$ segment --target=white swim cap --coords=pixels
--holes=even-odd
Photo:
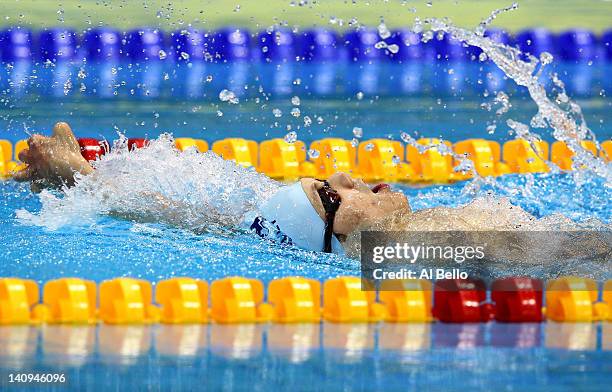
[[[272,239],[282,243],[290,243],[304,249],[321,252],[324,247],[324,241],[325,223],[318,214],[305,193],[299,181],[292,185],[283,187],[278,191],[258,209],[256,217],[249,222],[249,228],[257,232],[260,236]],[[344,254],[344,250],[336,237],[332,235],[332,252],[338,254]]]

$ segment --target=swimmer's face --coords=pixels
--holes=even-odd
[[[400,192],[393,192],[388,185],[382,184],[372,188],[359,179],[355,179],[344,173],[336,173],[328,178],[329,185],[341,196],[341,203],[334,220],[334,232],[338,234],[347,235],[360,227],[375,225],[393,214],[410,213],[410,208],[406,196]],[[309,178],[301,179],[302,185],[309,199],[323,220],[325,216],[324,209],[317,190],[323,186],[323,182]]]

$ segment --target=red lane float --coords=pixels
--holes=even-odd
[[[78,141],[80,148],[82,156],[88,161],[94,161],[98,159],[103,155],[110,150],[109,144],[105,141],[101,141],[97,139],[93,138],[79,138]]]
[[[520,322],[539,322],[543,321],[542,312],[543,284],[540,280],[526,277],[514,277],[510,278],[499,279],[493,282],[491,290],[491,297],[496,309],[495,316],[496,321],[501,322],[519,323]]]
[[[149,145],[149,140],[148,140],[144,138],[129,138],[127,143],[128,145],[128,150],[131,151],[138,148],[143,148]]]
[[[439,321],[449,323],[473,323],[485,321],[489,321],[494,310],[491,304],[484,304],[486,297],[486,288],[483,280],[467,279],[447,279],[436,281],[434,288],[434,301],[433,314]]]

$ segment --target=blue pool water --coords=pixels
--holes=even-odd
[[[79,276],[99,281],[119,276],[131,276],[155,281],[174,276],[190,276],[209,280],[234,275],[258,278],[266,281],[283,276],[301,275],[322,280],[339,275],[358,275],[360,270],[359,261],[337,256],[307,252],[296,249],[278,247],[250,234],[240,232],[195,234],[191,232],[153,223],[136,223],[109,217],[100,217],[96,224],[75,222],[54,231],[25,224],[15,218],[16,211],[22,209],[35,212],[41,207],[38,196],[32,195],[26,185],[6,181],[0,187],[0,226],[7,235],[0,245],[0,253],[5,261],[0,267],[0,276],[17,276],[42,282],[62,276]],[[499,179],[497,185],[483,185],[476,194],[483,196],[491,193],[506,197],[538,217],[561,213],[577,221],[595,218],[608,223],[612,218],[612,191],[596,178],[595,183],[579,187],[568,174],[553,175],[535,175],[533,185],[524,177],[513,175]],[[473,198],[474,193],[465,193],[466,183],[423,188],[397,187],[407,194],[414,210],[440,205],[455,206],[466,203]],[[602,278],[612,278],[610,270]]]
[[[281,325],[113,327],[83,328],[48,326],[40,328],[0,327],[0,386],[7,373],[24,369],[66,373],[72,390],[133,389],[208,389],[269,390],[273,389],[366,390],[430,389],[439,390],[606,390],[612,369],[610,324],[583,324],[501,325],[493,323],[483,325],[343,325],[285,326]],[[214,141],[223,137],[238,136],[259,140],[286,135],[289,124],[305,142],[330,135],[351,139],[353,126],[364,128],[364,139],[389,136],[398,139],[401,129],[417,136],[439,136],[454,141],[474,136],[504,141],[512,137],[502,124],[493,135],[483,131],[495,115],[478,108],[482,98],[437,97],[424,95],[400,98],[367,96],[363,100],[302,98],[300,119],[290,115],[290,97],[259,101],[249,100],[236,105],[207,100],[99,98],[69,96],[59,100],[28,93],[20,98],[12,96],[6,105],[0,107],[0,136],[14,141],[28,136],[26,132],[48,130],[58,119],[70,122],[78,135],[115,139],[119,130],[130,137],[155,136],[162,131]],[[322,280],[339,275],[358,275],[359,262],[346,258],[277,247],[248,234],[237,232],[194,233],[158,224],[132,222],[102,215],[96,222],[75,222],[53,231],[16,220],[17,210],[40,211],[41,201],[24,185],[9,181],[0,183],[0,276],[17,276],[43,282],[57,277],[76,276],[98,281],[119,276],[131,276],[156,281],[174,276],[187,276],[209,280],[234,275],[258,278],[266,281],[282,276],[299,275]],[[595,218],[608,223],[612,221],[612,189],[595,176],[576,180],[570,173],[527,176],[508,175],[491,184],[462,183],[422,188],[400,185],[414,209],[462,205],[477,196],[504,197],[538,217],[561,213],[578,222]],[[579,102],[599,140],[610,139],[610,101],[604,97],[586,97]],[[526,99],[515,98],[510,116],[519,119],[532,117],[534,108]],[[304,116],[324,118],[322,123],[303,128]],[[280,108],[284,114],[280,119],[273,116],[272,108]],[[611,277],[609,268],[599,275],[601,281]]]
[[[26,364],[28,371],[65,374],[67,384],[38,385],[37,390],[185,390],[243,390],[266,391],[283,389],[329,391],[411,390],[486,391],[494,390],[573,391],[605,391],[612,368],[612,324],[467,324],[463,325],[427,324],[326,324],[167,326],[102,326],[97,327],[49,326],[40,329],[27,327],[0,327],[0,387],[16,386],[7,383],[8,375],[18,373]]]

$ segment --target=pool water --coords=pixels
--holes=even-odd
[[[0,339],[11,344],[0,344],[0,374],[22,369],[67,373],[70,389],[104,390],[121,388],[163,390],[204,389],[270,390],[274,389],[361,390],[433,389],[438,390],[606,390],[612,369],[610,324],[581,324],[503,325],[492,323],[480,325],[411,324],[286,326],[282,325],[113,327],[79,328],[48,326],[37,328],[0,327]],[[391,137],[399,140],[400,130],[417,137],[441,137],[453,141],[474,137],[505,141],[512,137],[502,124],[493,135],[484,130],[495,115],[479,108],[482,97],[444,98],[422,95],[402,98],[382,97],[316,99],[302,97],[300,118],[290,116],[290,98],[243,102],[239,105],[195,99],[191,100],[67,97],[58,100],[36,95],[26,95],[0,107],[0,136],[14,141],[27,137],[27,132],[48,131],[56,120],[70,121],[77,135],[114,139],[119,131],[130,137],[156,137],[161,131],[213,141],[224,137],[237,136],[258,140],[285,136],[290,127],[306,142],[331,135],[351,139],[353,126],[363,128],[364,138]],[[322,280],[341,275],[359,275],[360,262],[343,257],[278,247],[246,233],[216,231],[199,234],[155,223],[137,223],[101,215],[94,222],[84,219],[54,230],[16,220],[17,211],[39,212],[42,201],[25,185],[7,181],[0,183],[0,276],[15,276],[43,282],[60,277],[75,276],[99,281],[123,275],[155,281],[179,275],[209,280],[235,275],[262,279],[265,283],[277,277],[298,275]],[[476,197],[504,197],[538,217],[561,213],[576,221],[595,219],[608,223],[612,221],[612,188],[597,176],[564,174],[507,175],[492,183],[474,182],[426,187],[395,185],[407,195],[413,209],[464,204]],[[600,142],[612,136],[609,98],[586,97],[579,101]],[[535,110],[527,99],[514,98],[510,116],[517,119],[529,119]],[[602,280],[611,278],[609,267],[597,277]],[[303,126],[306,115],[315,120],[310,127]],[[277,119],[271,111],[279,107],[284,115]]]
[[[27,364],[28,371],[65,374],[66,384],[37,385],[37,390],[154,390],[240,390],[263,391],[286,389],[328,391],[410,390],[429,389],[455,391],[525,390],[540,391],[606,391],[612,369],[612,324],[551,324],[469,324],[459,325],[437,324],[308,324],[169,326],[115,326],[101,325],[97,327],[49,326],[42,328],[20,327],[0,327],[0,387],[15,386],[7,383],[8,373],[16,373]]]
[[[233,232],[195,233],[155,223],[135,223],[111,217],[100,217],[96,224],[89,222],[73,222],[56,230],[52,230],[23,223],[15,218],[16,210],[38,211],[40,207],[39,197],[30,193],[28,186],[11,182],[3,182],[0,188],[0,224],[6,237],[0,244],[0,253],[5,261],[0,267],[0,275],[28,278],[42,282],[64,276],[78,276],[99,281],[119,276],[131,276],[155,281],[174,276],[188,276],[210,280],[233,275],[253,277],[266,281],[283,276],[299,275],[322,280],[339,275],[358,275],[361,269],[358,261],[333,255],[313,253],[291,248],[280,248],[247,233]],[[612,191],[596,177],[588,185],[578,186],[570,174],[535,175],[532,182],[523,176],[511,175],[499,179],[496,185],[483,184],[478,190],[467,192],[468,183],[422,188],[396,186],[406,193],[413,208],[418,209],[441,205],[454,206],[466,203],[476,195],[486,196],[491,193],[506,197],[538,217],[561,213],[577,221],[595,218],[610,223]]]

